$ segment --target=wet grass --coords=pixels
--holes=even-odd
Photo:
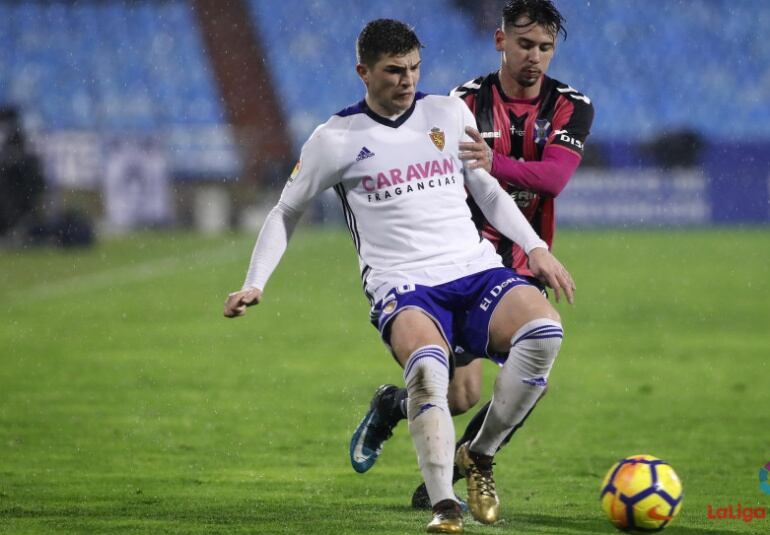
[[[378,383],[400,381],[400,372],[368,323],[368,307],[359,285],[353,248],[345,232],[300,231],[267,289],[265,303],[237,322],[220,317],[224,295],[240,285],[254,238],[236,234],[215,239],[183,234],[143,234],[102,243],[90,251],[3,251],[0,255],[0,533],[422,533],[429,515],[409,509],[407,500],[420,478],[406,428],[400,424],[377,466],[367,475],[354,474],[347,461],[347,441]],[[770,460],[770,328],[770,231],[729,229],[717,231],[560,232],[557,253],[570,267],[579,285],[576,306],[560,305],[567,335],[548,396],[513,442],[498,456],[497,479],[503,505],[501,522],[492,528],[469,522],[467,533],[614,533],[599,509],[598,488],[603,474],[618,457],[646,452],[667,459],[684,479],[685,507],[667,533],[760,533],[770,529],[770,520],[711,520],[706,507],[770,507],[770,496],[759,492],[757,470]],[[495,371],[491,365],[486,368],[487,393]]]

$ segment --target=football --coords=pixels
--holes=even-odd
[[[633,455],[617,462],[607,473],[602,483],[600,498],[602,507],[609,519],[619,530],[635,533],[661,531],[674,519],[681,509],[683,497],[683,486],[678,476],[668,463],[651,455]]]

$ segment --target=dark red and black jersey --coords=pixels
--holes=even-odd
[[[468,82],[453,90],[451,94],[461,97],[475,115],[481,135],[493,150],[511,158],[522,161],[540,161],[546,148],[556,147],[560,150],[568,150],[582,157],[584,143],[589,133],[594,113],[590,99],[571,87],[547,76],[543,77],[540,93],[535,99],[510,99],[503,93],[497,72]],[[512,196],[537,233],[552,247],[555,231],[555,205],[553,195],[502,182],[503,188]],[[475,222],[481,233],[495,245],[505,264],[524,274],[531,274],[527,268],[527,257],[519,247],[503,236],[486,220],[473,199],[468,197]]]

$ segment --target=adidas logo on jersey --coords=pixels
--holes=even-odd
[[[356,157],[356,161],[361,161],[367,158],[373,157],[375,154],[368,149],[368,148],[364,146],[360,151]]]

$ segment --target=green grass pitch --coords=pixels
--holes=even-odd
[[[0,533],[261,533],[272,534],[423,533],[430,514],[409,509],[410,494],[420,478],[406,425],[400,424],[377,465],[364,476],[351,471],[347,453],[348,439],[379,383],[401,381],[400,371],[368,323],[368,307],[360,287],[353,247],[344,231],[299,231],[268,287],[264,303],[236,321],[221,317],[224,296],[241,285],[254,237],[235,235],[213,239],[184,234],[146,234],[105,242],[88,251],[0,251]],[[708,507],[770,507],[770,496],[759,491],[758,472],[770,459],[770,236],[767,229],[642,231],[561,231],[556,254],[570,267],[579,287],[575,306],[559,305],[567,333],[547,398],[497,460],[496,475],[502,506],[500,523],[491,527],[467,521],[466,533],[614,534],[601,511],[597,492],[604,473],[619,457],[645,452],[669,460],[684,481],[684,511],[665,532],[684,535],[770,532],[770,519],[749,521],[708,519]],[[486,397],[496,370],[485,367]]]

